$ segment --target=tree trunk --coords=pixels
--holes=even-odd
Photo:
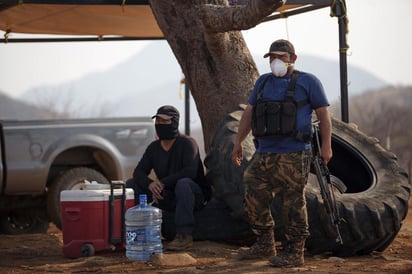
[[[183,1],[171,0],[151,0],[151,7],[160,28],[164,34],[186,78],[186,82],[194,99],[199,116],[201,120],[204,137],[205,151],[208,152],[215,131],[225,116],[239,104],[246,103],[249,94],[258,76],[258,71],[241,33],[239,30],[250,28],[256,25],[265,17],[282,5],[283,1],[263,0],[250,0],[246,6],[229,7],[226,1],[205,1],[187,0]]]

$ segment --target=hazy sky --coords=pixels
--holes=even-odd
[[[135,54],[144,47],[157,42],[142,41],[138,42],[53,43],[18,43],[0,44],[0,91],[12,96],[17,97],[32,87],[45,84],[56,84],[75,79],[94,71],[109,69]],[[411,0],[386,1],[382,0],[347,0],[349,31],[347,38],[349,47],[348,56],[348,63],[362,68],[393,85],[412,85],[412,69],[408,67],[412,61],[412,4]],[[339,59],[338,27],[337,18],[329,16],[329,8],[261,24],[243,33],[251,52],[264,54],[268,49],[272,41],[279,38],[285,38],[293,41],[299,59],[299,54],[312,55],[335,60]],[[14,34],[9,37],[21,37]]]

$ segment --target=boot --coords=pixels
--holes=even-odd
[[[176,236],[174,240],[165,246],[165,250],[174,251],[183,251],[193,246],[193,240],[192,235],[188,234],[176,234]]]
[[[277,267],[291,267],[302,266],[304,263],[304,241],[296,241],[294,242],[288,242],[283,251],[277,256],[275,256],[269,259],[270,262],[272,266]]]
[[[267,230],[254,230],[257,235],[257,239],[255,243],[249,248],[241,248],[238,250],[237,259],[240,260],[255,259],[265,257],[276,256],[276,250],[275,246],[274,233],[272,229]]]

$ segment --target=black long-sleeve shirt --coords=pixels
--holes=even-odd
[[[161,145],[160,140],[153,141],[147,148],[142,158],[134,170],[133,178],[140,186],[146,189],[153,180],[148,177],[152,169],[153,169],[158,179],[164,184],[166,189],[173,190],[178,179],[185,178],[192,178],[202,189],[206,200],[210,199],[211,188],[205,178],[203,166],[200,158],[198,146],[194,139],[185,135],[179,135],[176,139],[169,151],[165,151]]]

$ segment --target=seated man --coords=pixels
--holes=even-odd
[[[140,194],[147,194],[149,202],[154,201],[153,205],[165,211],[175,211],[176,238],[165,247],[166,250],[180,251],[191,247],[193,243],[192,238],[192,234],[195,223],[194,211],[203,208],[210,199],[211,195],[211,187],[206,181],[197,143],[193,138],[180,134],[178,129],[179,125],[179,113],[177,109],[172,106],[166,105],[159,108],[156,114],[151,118],[155,118],[155,128],[158,136],[158,140],[153,141],[147,148],[143,156],[134,171],[133,178],[126,181],[126,187],[134,189],[136,204],[139,204],[138,198]],[[153,169],[156,179],[149,175]]]

